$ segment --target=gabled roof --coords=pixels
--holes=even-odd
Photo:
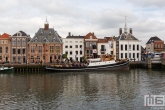
[[[156,36],[152,37],[151,37],[146,44],[150,44],[151,42],[156,40],[157,41],[163,41],[161,39]]]
[[[138,40],[138,39],[134,37],[131,33],[127,33],[126,35],[126,33],[122,33],[119,37],[118,40]]]
[[[38,42],[43,43],[50,42],[54,43],[52,42],[57,43],[62,43],[62,39],[54,29],[55,28],[50,28],[47,30],[43,29],[45,28],[40,28],[33,38],[29,41],[29,43],[36,42],[37,43]]]
[[[84,38],[84,36],[68,36],[65,38]]]
[[[22,35],[23,36],[28,36],[25,32],[21,31],[19,31]],[[16,33],[12,36],[17,36],[17,33]]]
[[[4,34],[0,36],[0,38],[9,38],[10,35],[6,33],[4,33]]]
[[[106,39],[98,39],[98,43],[108,43],[108,40]]]

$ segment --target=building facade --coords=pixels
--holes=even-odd
[[[1,37],[0,35],[0,63],[6,62],[10,62],[11,55],[10,52],[10,44],[11,44],[9,36],[11,36],[9,34],[5,33],[4,34],[3,33]]]
[[[164,41],[163,41],[159,38],[156,36],[152,37],[151,37],[146,44],[146,52],[160,52],[164,51]]]
[[[127,30],[127,26],[125,21],[125,24],[124,33],[122,33],[122,28],[119,29],[119,35],[116,39],[116,59],[122,59],[129,58],[130,60],[135,59],[135,61],[137,61],[141,60],[141,41],[134,37],[132,33],[133,32],[131,27],[128,34]]]
[[[95,33],[91,33],[91,32],[87,34],[84,38],[84,55],[87,59],[92,58],[96,58],[97,56],[98,51],[97,46],[98,39],[97,38],[94,34]]]
[[[84,36],[73,36],[72,34],[72,37],[70,31],[69,34],[66,38],[63,38],[63,44],[64,42],[63,47],[63,54],[67,54],[67,58],[71,60],[72,62],[72,60],[82,62],[83,60],[84,52],[83,48],[84,50]]]
[[[20,31],[14,34],[15,35],[10,36],[11,42],[11,48],[10,46],[11,52],[11,56],[10,54],[11,58],[11,62],[14,63],[26,63],[27,59],[27,53],[28,47],[27,43],[30,39],[30,35],[28,35],[24,32],[22,31]]]
[[[62,39],[59,35],[54,29],[55,28],[49,28],[49,24],[47,20],[46,21],[44,25],[44,28],[40,28],[33,38],[28,42],[28,49],[29,47],[28,54],[28,61],[31,63],[36,63],[40,62],[49,63],[56,62],[61,59],[62,53],[62,45],[63,47]]]

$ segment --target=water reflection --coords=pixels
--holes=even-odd
[[[143,96],[149,93],[152,94],[165,94],[165,71],[154,71],[138,69],[134,69],[136,70],[124,71],[98,72],[66,73],[41,73],[29,74],[25,73],[21,74],[22,73],[8,74],[0,74],[0,98],[1,100],[0,105],[0,109],[51,109],[64,110],[93,109],[93,110],[100,109],[111,109],[115,110],[124,109],[128,110],[129,109],[150,109],[144,106],[144,98]]]

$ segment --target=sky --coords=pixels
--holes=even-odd
[[[103,0],[43,0],[3,0],[5,1],[0,0],[1,1],[0,8],[0,34],[7,33],[12,35],[21,30],[30,35],[31,39],[35,34],[39,28],[43,28],[47,17],[49,23],[49,27],[55,29],[62,38],[66,38],[69,32],[74,35],[79,35],[83,36],[93,31],[97,38],[101,38],[115,36],[119,36],[119,28],[123,28],[124,33],[125,20],[125,16],[127,16],[127,27],[129,32],[129,28],[133,28],[133,34],[137,39],[141,40],[141,45],[144,46],[150,37],[157,36],[161,39],[165,41],[165,4],[164,0],[142,0],[144,1],[138,0]]]

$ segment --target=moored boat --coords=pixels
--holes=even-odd
[[[14,70],[14,67],[8,67],[0,66],[0,72],[9,72]]]
[[[78,63],[66,65],[54,65],[46,66],[46,70],[64,72],[64,71],[68,72],[85,71],[83,72],[88,71],[102,71],[117,70],[128,70],[129,68],[129,60],[127,59],[119,61],[111,60],[102,60],[101,58],[98,58],[94,59],[88,59],[88,63]]]

